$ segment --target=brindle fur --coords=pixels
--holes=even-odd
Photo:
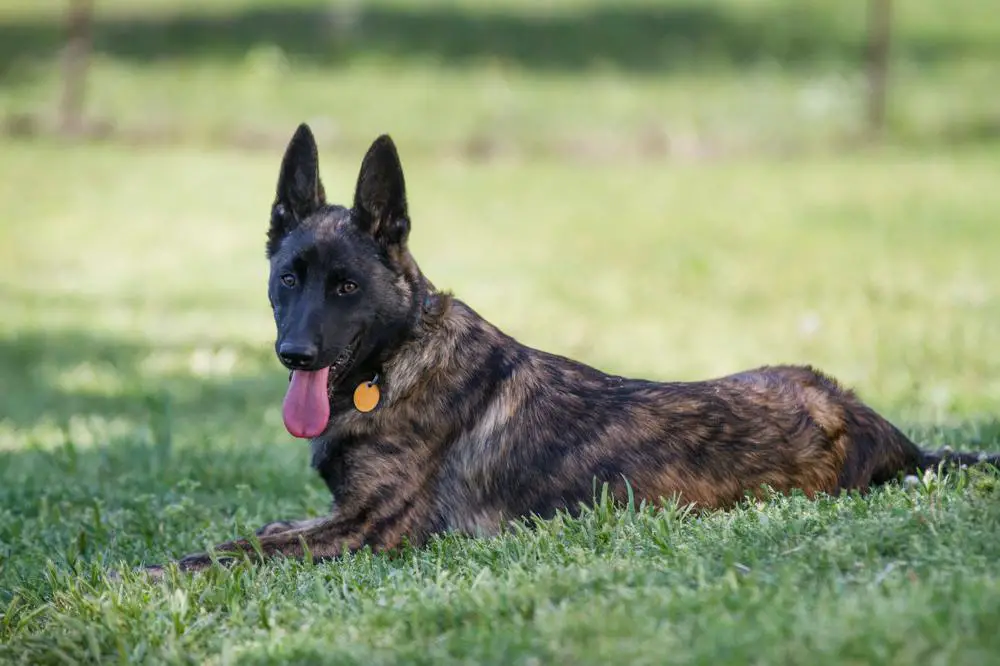
[[[257,532],[263,557],[280,556],[326,559],[357,548],[392,549],[404,541],[420,546],[433,534],[451,530],[472,535],[494,535],[506,521],[534,514],[544,518],[563,510],[573,513],[593,499],[595,484],[607,483],[614,498],[623,502],[629,483],[638,502],[675,498],[698,509],[728,508],[767,486],[784,493],[799,488],[809,496],[867,488],[941,463],[1000,462],[1000,457],[925,452],[836,381],[807,366],[764,367],[707,381],[663,383],[610,375],[576,361],[524,346],[479,316],[469,305],[438,290],[424,277],[407,248],[409,223],[402,169],[390,137],[378,137],[364,157],[352,209],[327,204],[320,179],[316,144],[308,127],[302,124],[292,138],[282,164],[266,247],[271,264],[269,291],[277,327],[276,350],[283,342],[314,341],[320,353],[311,366],[328,365],[355,340],[360,340],[345,376],[330,379],[331,420],[324,434],[312,441],[312,462],[334,496],[332,515],[309,521],[271,523]],[[382,398],[374,412],[360,413],[351,405],[353,388],[378,374]],[[255,540],[241,539],[216,546],[216,551],[228,555],[256,554]],[[211,562],[206,553],[181,558],[180,569],[201,569]],[[291,270],[299,279],[294,290],[281,286],[280,276]],[[351,295],[338,295],[336,287],[347,279],[360,287]]]

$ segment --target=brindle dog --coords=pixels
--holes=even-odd
[[[405,539],[417,547],[434,534],[450,530],[473,535],[493,535],[508,521],[531,515],[551,518],[559,509],[572,513],[593,499],[595,484],[607,483],[614,498],[624,502],[630,484],[636,501],[673,498],[702,510],[730,507],[767,486],[782,493],[800,488],[807,496],[866,488],[943,463],[1000,462],[1000,456],[923,451],[847,389],[809,366],[766,367],[705,381],[665,383],[610,375],[571,359],[526,347],[482,318],[467,304],[435,288],[421,271],[406,245],[410,229],[402,167],[393,142],[387,135],[376,139],[363,159],[351,208],[327,203],[319,175],[317,147],[311,130],[303,123],[292,137],[282,161],[265,249],[270,262],[269,296],[277,328],[275,353],[292,374],[284,404],[284,424],[293,436],[311,439],[312,462],[335,498],[332,513],[319,519],[270,523],[253,538],[226,542],[215,548],[225,562],[243,556],[329,559],[356,548],[393,549]],[[212,562],[202,552],[178,560],[180,570],[202,569]]]

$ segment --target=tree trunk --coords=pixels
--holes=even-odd
[[[868,129],[872,138],[880,138],[884,131],[886,120],[888,88],[888,75],[892,14],[892,0],[869,0],[868,5],[869,14],[868,19],[868,86],[867,117]]]
[[[84,112],[85,100],[86,80],[92,43],[93,0],[69,0],[66,25],[67,35],[63,55],[63,83],[58,122],[60,132],[66,135],[74,136],[83,133],[85,126]]]

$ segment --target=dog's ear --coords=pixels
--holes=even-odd
[[[357,223],[361,229],[369,233],[384,247],[405,244],[410,228],[407,207],[403,171],[394,142],[388,135],[381,135],[373,142],[363,159],[357,183],[353,205]]]
[[[297,129],[286,149],[282,162],[276,190],[276,196],[272,207],[267,249],[269,256],[275,252],[281,239],[303,220],[325,204],[325,192],[319,176],[318,149],[313,133],[307,124],[303,123]]]

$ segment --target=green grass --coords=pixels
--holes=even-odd
[[[109,121],[135,140],[171,139],[249,143],[281,140],[287,126],[308,117],[329,146],[353,155],[372,135],[389,127],[416,152],[462,151],[486,144],[505,152],[565,152],[600,159],[666,142],[674,155],[709,155],[760,149],[813,149],[842,144],[862,131],[865,99],[865,1],[789,0],[558,0],[541,9],[534,0],[291,0],[279,4],[262,0],[157,1],[103,0],[98,4],[94,57],[87,104],[91,117]],[[976,141],[1000,134],[1000,106],[994,93],[1000,70],[1000,28],[992,0],[954,0],[948,3],[897,2],[892,61],[891,134],[904,139]],[[50,114],[59,96],[60,1],[8,0],[0,11],[0,115]]]
[[[478,662],[660,663],[666,654],[677,663],[996,663],[1000,592],[995,569],[1000,550],[1000,483],[985,473],[876,492],[870,499],[775,500],[698,520],[674,511],[611,511],[606,505],[578,520],[560,520],[490,540],[447,538],[394,557],[363,554],[315,567],[285,563],[156,584],[106,581],[103,568],[164,560],[249,531],[269,520],[319,514],[329,498],[307,467],[307,450],[283,432],[278,410],[286,378],[270,352],[272,326],[264,292],[263,232],[279,155],[6,143],[0,167],[2,226],[0,369],[0,657],[25,663],[144,661],[150,663]],[[927,445],[1000,450],[999,398],[1000,282],[996,147],[941,154],[900,152],[786,162],[749,162],[680,167],[638,165],[572,166],[556,161],[474,166],[406,157],[414,221],[413,248],[427,273],[524,341],[619,371],[659,378],[695,378],[778,361],[813,361],[856,386],[879,408]],[[347,198],[359,159],[322,162],[330,196]]]
[[[287,377],[274,358],[265,287],[264,232],[283,143],[301,119],[310,119],[322,141],[322,175],[331,198],[348,200],[364,147],[380,131],[393,133],[404,159],[414,224],[411,246],[427,275],[524,342],[622,373],[660,379],[696,379],[776,362],[810,362],[836,375],[925,446],[1000,451],[1000,265],[997,23],[989,0],[898,3],[891,144],[880,150],[764,158],[741,149],[805,144],[834,148],[860,125],[863,2],[559,0],[540,13],[529,0],[368,2],[330,39],[321,17],[348,2],[270,1],[101,1],[89,112],[139,134],[165,131],[179,146],[125,141],[86,144],[0,138],[0,663],[541,663],[1000,664],[1000,477],[980,471],[879,490],[867,498],[778,498],[699,518],[671,508],[607,506],[484,540],[449,537],[389,557],[362,553],[316,567],[288,562],[164,582],[109,581],[104,571],[163,561],[251,531],[267,521],[322,514],[330,498],[308,466],[308,449],[283,431],[279,410]],[[0,11],[0,116],[51,112],[57,96],[58,3],[9,0]],[[669,155],[710,159],[632,159],[645,140],[671,139]],[[492,142],[501,159],[470,160],[468,145]],[[218,136],[242,136],[243,151],[219,146]]]

